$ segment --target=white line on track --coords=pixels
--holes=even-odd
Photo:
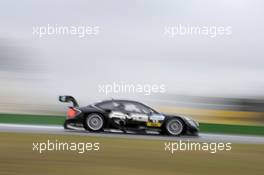
[[[58,125],[54,126],[50,125],[39,125],[19,124],[0,124],[0,132],[5,132],[26,133],[30,133],[41,134],[39,133],[48,134],[71,135],[93,136],[94,137],[106,137],[121,138],[136,139],[159,140],[179,141],[180,140],[185,141],[189,140],[189,141],[212,142],[223,142],[240,143],[263,144],[264,144],[264,137],[260,136],[239,135],[217,134],[213,134],[201,133],[200,132],[199,137],[187,136],[173,137],[167,136],[163,136],[151,134],[152,135],[129,134],[125,134],[111,130],[111,132],[93,133],[88,132],[83,129],[73,130],[64,130],[64,128],[63,127]]]

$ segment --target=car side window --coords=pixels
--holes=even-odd
[[[118,108],[120,104],[116,102],[111,102],[113,101],[109,102],[105,102],[95,105],[105,110],[114,110]]]
[[[124,110],[128,112],[134,112],[141,113],[142,112],[135,104],[131,103],[124,103]]]
[[[146,107],[138,103],[123,103],[125,108],[124,107],[125,111],[130,112],[134,112],[148,114],[153,110],[149,109]]]

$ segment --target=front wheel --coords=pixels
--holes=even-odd
[[[176,118],[171,118],[173,119],[169,119],[166,123],[165,126],[164,130],[165,128],[166,133],[170,135],[177,136],[181,134],[182,132],[183,134],[184,129],[184,125],[182,121],[180,119]]]
[[[91,113],[93,114],[89,114],[85,119],[84,124],[84,128],[87,130],[94,132],[98,132],[103,130],[104,124],[104,120],[103,116],[100,116],[102,115],[95,113]]]

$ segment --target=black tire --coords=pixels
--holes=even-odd
[[[166,124],[165,122],[164,131],[167,133],[165,134],[176,136],[178,136],[185,132],[185,126],[182,120],[178,118],[172,118],[168,120],[167,120]]]
[[[105,123],[104,117],[100,114],[96,113],[92,113],[90,114],[85,118],[84,123],[84,128],[89,131],[94,132],[99,132],[103,130]]]

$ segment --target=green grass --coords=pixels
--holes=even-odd
[[[54,125],[62,125],[65,119],[65,116],[54,116],[42,115],[12,114],[0,114],[0,123],[4,123],[25,124],[33,124]],[[215,133],[236,134],[260,135],[264,135],[264,126],[256,126],[236,125],[218,124],[206,123],[200,123],[200,132]]]
[[[19,114],[0,114],[0,123],[6,123],[23,124],[35,124],[52,125],[62,125],[65,119],[65,116],[55,116],[41,115],[37,115]]]
[[[204,123],[200,123],[200,131],[202,132],[213,133],[217,133],[234,134],[239,134],[256,135],[264,135],[264,126],[256,126],[238,125],[234,125],[220,124]]]

